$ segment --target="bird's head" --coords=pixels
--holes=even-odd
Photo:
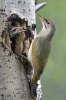
[[[43,26],[42,30],[43,30],[45,35],[48,36],[52,36],[49,38],[52,38],[53,37],[56,30],[55,24],[54,24],[52,20],[41,17],[38,13],[38,17],[39,16]]]

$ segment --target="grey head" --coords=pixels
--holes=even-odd
[[[53,37],[56,30],[56,27],[52,20],[44,18],[39,15],[40,19],[42,23],[43,28],[42,28],[41,32],[44,37],[46,37],[50,42],[52,40],[52,36]]]

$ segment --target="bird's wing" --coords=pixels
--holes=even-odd
[[[42,38],[38,37],[33,41],[32,48],[32,59],[34,68],[38,75],[39,78],[39,76],[43,71],[47,61],[50,51],[50,43],[47,41],[43,39],[45,38],[40,37]]]

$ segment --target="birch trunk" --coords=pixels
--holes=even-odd
[[[20,61],[18,60],[20,59],[16,59],[14,54],[10,56],[8,56],[9,51],[5,50],[7,51],[4,52],[2,47],[0,45],[0,100],[32,100],[31,95],[30,97],[30,92],[28,83],[25,73],[24,67]],[[9,16],[14,13],[18,15],[22,18],[26,18],[24,19],[28,20],[28,25],[31,26],[33,24],[35,24],[35,9],[34,0],[0,0],[0,42],[2,41],[1,34],[4,28],[6,27],[5,24],[6,21]]]

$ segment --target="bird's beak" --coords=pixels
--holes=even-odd
[[[39,17],[42,22],[46,22],[46,19],[42,17],[42,16],[38,14]]]

